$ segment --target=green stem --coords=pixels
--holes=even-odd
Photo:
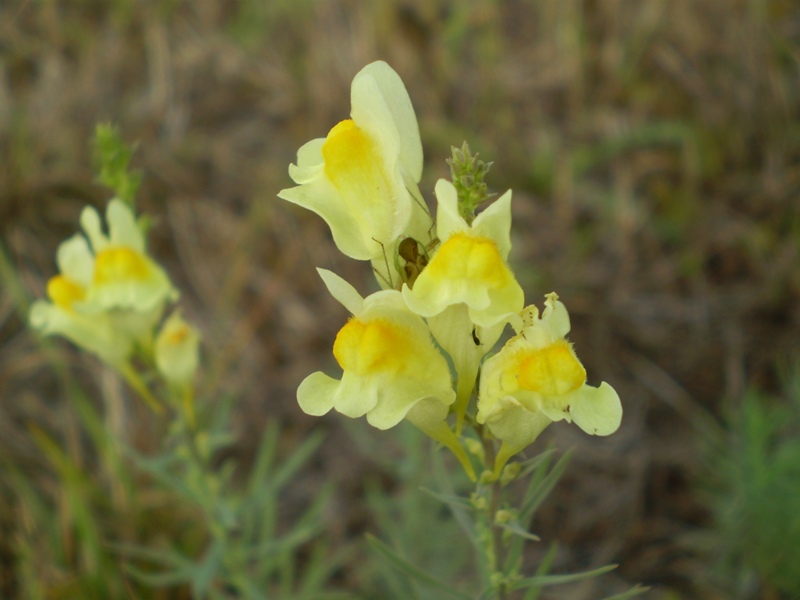
[[[507,587],[505,579],[505,550],[502,538],[503,534],[502,529],[495,524],[495,518],[502,505],[502,485],[498,476],[493,473],[490,484],[489,499],[486,509],[486,521],[491,533],[490,540],[494,573],[491,574],[497,593],[496,600],[507,600]],[[477,429],[484,446],[484,462],[485,472],[492,472],[496,462],[496,451],[494,441],[483,436],[483,429],[480,425]]]
[[[162,405],[153,395],[137,371],[132,367],[130,363],[125,363],[120,366],[119,371],[130,387],[135,390],[140,397],[144,400],[155,414],[162,414],[164,409]]]
[[[500,574],[505,574],[505,550],[502,538],[503,533],[500,527],[495,525],[495,517],[500,509],[502,500],[502,488],[499,479],[495,479],[491,484],[491,488],[489,508],[489,518],[492,534],[492,539],[495,556],[496,572]],[[506,582],[503,580],[499,585],[497,591],[498,593],[497,600],[505,600],[507,596],[506,591]]]
[[[192,385],[188,383],[181,392],[181,397],[183,409],[187,424],[187,425],[192,433],[196,430],[196,422],[194,400],[194,389]]]

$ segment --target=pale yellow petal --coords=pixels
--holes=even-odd
[[[545,308],[542,314],[541,321],[541,325],[548,333],[552,339],[564,338],[570,332],[570,321],[568,312],[564,304],[558,300],[558,295],[553,292],[546,295]]]
[[[353,315],[361,313],[364,304],[364,300],[354,287],[345,280],[329,270],[318,268],[317,270],[319,274],[332,296],[346,308]]]
[[[91,282],[94,266],[94,259],[84,235],[76,234],[60,244],[57,251],[57,263],[61,274],[84,287],[88,286]]]
[[[335,392],[340,382],[328,376],[321,372],[315,372],[305,378],[298,388],[297,393],[297,397],[300,408],[307,414],[314,416],[320,416],[326,414],[333,408]]]
[[[358,122],[364,117],[364,113],[374,114],[378,111],[369,108],[371,104],[380,101],[384,104],[393,123],[393,129],[398,133],[399,158],[414,182],[420,182],[423,164],[422,146],[416,116],[408,93],[400,77],[388,64],[382,61],[376,61],[363,68],[354,78],[351,89],[352,105],[352,118]],[[373,81],[374,85],[368,84],[369,80]]]
[[[124,362],[131,352],[133,345],[133,338],[116,329],[107,315],[83,315],[74,311],[65,309],[45,301],[40,300],[35,302],[31,308],[29,319],[31,326],[45,335],[59,335],[68,339],[77,346],[92,353],[113,366],[117,366]]]
[[[131,209],[124,201],[115,198],[109,202],[106,213],[109,232],[109,243],[114,246],[121,246],[130,248],[139,253],[145,253],[145,242],[144,237],[136,222],[134,215]]]
[[[336,246],[344,255],[357,260],[369,260],[377,256],[382,256],[384,247],[372,238],[373,227],[364,219],[357,216],[359,212],[346,199],[343,195],[324,175],[320,166],[317,176],[302,185],[281,190],[277,196],[313,212],[324,220],[330,229]]]
[[[532,443],[552,421],[539,411],[530,412],[512,396],[507,396],[500,399],[486,420],[488,426],[493,435],[507,444],[512,454],[520,451]]]
[[[96,209],[91,206],[86,206],[81,213],[80,220],[81,226],[85,232],[91,244],[93,252],[96,253],[106,248],[109,244],[109,240],[102,230],[100,217]]]
[[[175,311],[165,322],[156,338],[155,347],[155,357],[158,370],[167,381],[178,384],[190,383],[198,368],[199,362],[199,345],[200,337],[198,331],[184,320],[179,311]]]
[[[511,202],[512,192],[509,190],[493,202],[482,212],[476,217],[472,224],[472,230],[476,235],[494,240],[503,259],[507,259],[511,250],[510,232],[511,228]]]
[[[445,240],[455,233],[461,232],[469,230],[469,226],[464,219],[460,216],[458,208],[458,198],[456,189],[450,181],[443,179],[439,179],[436,184],[434,192],[437,200],[437,212],[436,216],[437,224],[437,234],[440,240]]]
[[[614,433],[620,426],[623,411],[618,393],[608,384],[604,382],[597,388],[586,385],[572,395],[575,397],[570,399],[570,412],[575,423],[586,432],[593,435],[605,436]]]

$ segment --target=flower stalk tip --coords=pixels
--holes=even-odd
[[[464,141],[461,148],[451,147],[452,157],[446,161],[450,167],[452,182],[458,194],[458,200],[459,214],[467,223],[471,223],[474,218],[476,210],[484,203],[494,197],[494,193],[488,193],[488,187],[484,180],[493,163],[479,160],[477,152],[473,155],[470,150],[468,143]]]

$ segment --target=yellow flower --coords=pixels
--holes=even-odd
[[[426,267],[417,278],[412,288],[404,285],[403,294],[410,309],[424,317],[434,317],[451,305],[463,303],[468,307],[471,321],[479,327],[491,327],[507,320],[522,309],[524,301],[523,292],[506,262],[511,247],[510,238],[511,214],[510,210],[511,192],[507,192],[480,214],[470,226],[459,214],[457,193],[450,181],[438,180],[435,190],[438,204],[437,215],[437,234],[442,243]]]
[[[430,228],[430,219],[417,187],[421,176],[423,156],[416,117],[407,92],[399,76],[386,63],[378,61],[368,65],[355,76],[351,90],[351,119],[344,120],[332,128],[326,138],[311,140],[298,150],[297,165],[290,165],[289,174],[298,186],[280,191],[279,197],[309,209],[323,218],[331,229],[336,246],[347,256],[361,260],[375,260],[377,266],[391,261],[396,241],[405,234],[424,241],[424,236]]]
[[[535,306],[528,307],[524,313],[522,330],[506,344],[501,351],[484,362],[481,372],[477,419],[480,424],[486,423],[491,431],[503,444],[495,465],[495,475],[499,474],[506,460],[533,442],[549,423],[563,419],[574,422],[587,433],[595,435],[608,435],[617,430],[621,421],[622,407],[616,391],[605,382],[596,388],[586,384],[586,371],[578,359],[571,345],[565,338],[570,328],[569,317],[566,309],[554,292],[546,296],[545,309],[540,318]]]
[[[94,255],[92,275],[85,298],[77,308],[86,312],[98,312],[113,309],[129,309],[142,314],[161,307],[166,300],[176,300],[179,292],[173,287],[164,271],[146,254],[144,236],[137,224],[132,210],[122,200],[114,199],[109,202],[106,214],[109,232],[107,236],[102,232],[99,214],[93,207],[85,207],[81,215],[81,224],[91,244]]]
[[[473,477],[472,468],[459,442],[446,423],[448,409],[455,398],[447,362],[436,348],[425,321],[407,309],[399,290],[382,290],[363,299],[349,283],[329,271],[318,269],[331,294],[354,315],[338,333],[332,352],[343,372],[340,381],[320,372],[312,373],[300,385],[296,394],[302,411],[315,416],[324,415],[332,409],[352,418],[364,416],[371,425],[379,429],[388,429],[407,419],[428,435],[450,448]]]
[[[404,285],[402,291],[408,308],[427,319],[436,340],[452,360],[458,377],[456,406],[457,424],[456,431],[460,432],[482,358],[499,338],[506,323],[522,309],[524,301],[523,292],[506,262],[511,247],[510,238],[511,216],[510,208],[511,192],[507,192],[478,216],[470,226],[459,213],[457,192],[449,181],[438,180],[435,190],[438,203],[437,216],[437,234],[442,244],[412,286]]]
[[[118,331],[113,318],[107,314],[84,314],[76,311],[75,306],[84,300],[91,281],[93,269],[93,257],[84,237],[76,235],[61,244],[57,252],[57,261],[60,273],[48,282],[47,291],[50,301],[38,300],[32,306],[29,318],[31,326],[46,335],[62,335],[80,347],[93,353],[109,364],[119,365],[127,358],[131,351],[133,344],[133,336]]]
[[[179,311],[175,311],[164,323],[155,341],[155,359],[158,370],[168,382],[177,385],[185,385],[190,383],[198,367],[199,359],[199,345],[200,337],[198,331],[184,320]]]
[[[135,341],[149,339],[153,325],[160,319],[164,303],[178,295],[164,272],[145,252],[145,239],[130,208],[120,200],[114,198],[107,207],[108,235],[102,233],[99,215],[93,207],[86,207],[81,214],[81,223],[92,248],[83,236],[77,234],[60,245],[56,256],[60,273],[48,282],[47,291],[50,302],[41,300],[34,303],[30,315],[30,324],[46,335],[54,334],[63,335],[79,346],[96,354],[106,362],[118,366],[128,357]]]

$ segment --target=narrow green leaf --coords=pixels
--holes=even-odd
[[[540,467],[541,465],[549,463],[550,460],[555,452],[555,448],[548,448],[539,454],[521,463],[520,464],[520,472],[516,479],[521,480],[526,478],[530,474]]]
[[[529,460],[527,466],[533,468],[531,479],[522,501],[523,508],[520,512],[518,519],[524,529],[528,529],[535,511],[552,488],[558,478],[548,479],[548,471],[555,449],[550,449]],[[520,560],[526,539],[515,537],[509,545],[506,562],[507,569],[512,567]],[[551,469],[555,471],[567,459],[568,453]],[[524,470],[529,472],[529,467]]]
[[[176,477],[172,469],[183,460],[167,450],[163,454],[150,457],[145,457],[129,447],[125,447],[127,453],[138,469],[152,476],[167,489],[174,491],[198,505],[203,507],[202,499],[198,497],[196,492],[188,485],[183,477]]]
[[[126,558],[151,562],[157,564],[175,567],[177,569],[191,569],[195,564],[189,559],[171,548],[163,549],[150,548],[138,545],[110,543],[106,546]]]
[[[468,499],[454,495],[446,494],[442,494],[425,487],[419,487],[420,490],[447,505],[453,507],[455,506],[465,508],[469,510],[473,509],[472,505]]]
[[[608,565],[597,569],[578,573],[536,576],[512,582],[508,587],[512,590],[522,589],[534,586],[539,587],[558,585],[580,581],[601,575],[615,569],[618,565]]]
[[[201,597],[206,594],[209,588],[218,575],[226,549],[226,544],[224,539],[216,539],[206,551],[206,556],[201,564],[197,565],[197,570],[194,578],[192,582],[192,588],[197,596]]]
[[[642,594],[650,590],[650,587],[644,587],[638,584],[633,588],[632,588],[626,592],[612,596],[607,597],[602,600],[626,600]]]
[[[473,521],[470,517],[471,510],[468,510],[456,503],[448,505],[456,520],[471,542],[474,548],[479,551],[481,546],[476,537],[475,529]],[[453,483],[450,477],[450,471],[444,465],[441,457],[441,453],[432,448],[431,453],[431,460],[436,479],[439,483],[447,496],[455,496]]]
[[[296,528],[287,535],[278,540],[268,540],[259,545],[248,550],[247,553],[249,557],[254,558],[262,559],[273,556],[278,556],[286,553],[312,538],[317,528],[303,527],[305,528]]]
[[[257,455],[252,468],[248,483],[247,496],[255,496],[264,486],[264,482],[268,480],[270,472],[273,466],[278,445],[278,426],[276,421],[270,421],[267,426],[262,436]]]
[[[236,590],[238,597],[246,598],[248,600],[269,600],[262,583],[257,581],[253,581],[249,578],[247,573],[241,573],[240,576],[227,582]],[[227,600],[231,597],[229,593],[220,596],[221,599]]]
[[[480,596],[478,600],[492,600],[496,596],[497,592],[494,586],[490,585],[483,592]]]
[[[272,483],[273,489],[278,490],[282,488],[317,449],[323,441],[323,436],[320,432],[316,432],[307,438],[299,447],[294,449],[289,457],[283,461],[281,466],[275,473],[272,479]]]
[[[540,541],[540,538],[536,535],[529,532],[525,529],[517,522],[511,522],[507,523],[495,523],[496,526],[508,531],[515,535],[530,541]]]
[[[403,572],[407,575],[423,583],[463,600],[472,600],[472,597],[459,591],[454,589],[448,584],[429,574],[400,556],[388,546],[373,536],[367,533],[367,540],[373,550],[380,554],[387,559],[399,570]]]
[[[548,573],[554,562],[558,551],[558,543],[552,543],[536,570],[535,576],[542,576]],[[538,600],[542,590],[542,587],[531,587],[524,596],[524,600]]]
[[[192,568],[154,573],[147,572],[133,565],[128,564],[125,567],[126,572],[134,579],[150,587],[154,588],[175,586],[189,583],[193,577]]]
[[[522,509],[520,512],[520,521],[526,523],[534,513],[554,487],[564,472],[573,453],[572,448],[565,453],[553,467],[548,474],[530,495],[524,500]]]
[[[332,553],[330,547],[321,540],[311,546],[308,556],[303,566],[303,576],[298,583],[300,587],[298,591],[302,596],[316,597],[315,594],[323,594],[323,588],[334,571],[347,563],[354,555],[353,548],[344,548]]]
[[[29,311],[31,304],[31,293],[23,283],[21,278],[5,248],[4,244],[0,243],[0,277],[1,287],[11,298],[15,306],[16,311],[23,320],[27,321]]]
[[[294,597],[297,600],[360,600],[360,597],[346,592],[336,592],[333,591],[329,592],[316,592],[309,594],[303,594]]]

